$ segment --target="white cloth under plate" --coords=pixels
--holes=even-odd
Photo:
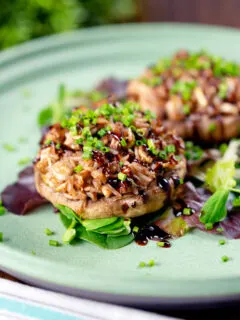
[[[173,320],[175,319],[152,313],[115,305],[97,302],[65,295],[13,282],[8,280],[0,279],[0,320],[31,320],[35,319],[46,320],[114,320]]]

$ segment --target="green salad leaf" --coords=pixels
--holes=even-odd
[[[227,213],[226,205],[229,195],[229,190],[227,189],[219,189],[206,201],[202,209],[202,213],[200,219],[201,222],[205,224],[209,223],[213,224],[222,220],[226,217]]]
[[[234,180],[235,170],[235,162],[232,160],[224,161],[226,160],[220,160],[215,163],[213,167],[208,170],[206,174],[206,183],[211,191],[214,192],[219,189],[223,188],[224,189],[230,189],[236,186],[236,181]]]
[[[234,178],[235,172],[235,160],[230,160],[221,159],[216,162],[212,168],[208,169],[206,176],[206,184],[209,190],[213,192],[212,196],[206,201],[203,207],[201,212],[200,221],[205,224],[213,224],[223,220],[227,216],[227,211],[226,206],[230,192],[231,191],[235,192],[239,192],[239,190],[233,188],[236,186],[236,182]]]
[[[108,249],[116,249],[125,246],[133,241],[134,237],[131,232],[130,225],[130,220],[125,220],[121,217],[115,217],[99,219],[82,219],[76,215],[74,211],[66,206],[60,205],[56,205],[60,212],[60,217],[62,222],[67,229],[67,230],[63,236],[63,243],[70,243],[74,239],[79,239],[84,240],[97,245],[103,248]]]

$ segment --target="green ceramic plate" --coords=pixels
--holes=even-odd
[[[240,240],[232,240],[222,247],[218,245],[219,237],[199,232],[193,232],[173,242],[172,249],[158,248],[154,242],[145,247],[138,246],[134,243],[124,248],[113,251],[108,251],[86,243],[81,243],[73,246],[51,247],[47,244],[49,239],[44,233],[44,229],[48,227],[56,232],[55,239],[60,240],[64,229],[58,217],[48,205],[26,216],[21,217],[9,214],[0,217],[0,229],[4,234],[4,241],[0,245],[0,267],[31,283],[82,296],[92,297],[96,299],[135,305],[162,308],[169,306],[179,306],[218,302],[240,300]],[[98,28],[43,39],[5,51],[0,56],[0,106],[1,110],[0,125],[1,143],[9,143],[16,146],[17,150],[11,153],[1,149],[0,165],[1,169],[0,188],[14,181],[19,170],[18,160],[27,156],[34,156],[37,150],[37,143],[40,135],[36,123],[36,117],[40,109],[55,97],[58,85],[63,82],[71,89],[80,88],[86,89],[91,87],[104,77],[113,75],[125,79],[139,74],[144,67],[158,58],[171,54],[180,47],[194,50],[205,48],[216,54],[232,59],[240,60],[240,32],[232,29],[181,24],[147,24],[145,25],[126,25]],[[138,269],[138,262],[155,259],[157,267]],[[222,263],[221,258],[224,254],[232,258],[228,263]],[[29,141],[25,144],[18,144],[19,137],[27,137]],[[32,249],[37,253],[34,257],[31,253]]]

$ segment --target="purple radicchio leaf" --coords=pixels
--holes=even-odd
[[[1,194],[1,198],[4,206],[8,211],[18,215],[23,215],[29,211],[46,203],[47,203],[47,200],[40,196],[37,191],[35,187],[33,166],[29,166],[21,171],[18,176],[18,181],[6,187]]]

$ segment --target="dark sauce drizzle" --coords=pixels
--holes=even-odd
[[[172,246],[168,240],[172,237],[170,235],[158,227],[158,226],[151,224],[152,225],[147,225],[139,229],[139,231],[135,233],[135,241],[138,245],[143,246],[147,245],[148,241],[150,240],[164,243],[163,247],[166,248],[168,248]]]

